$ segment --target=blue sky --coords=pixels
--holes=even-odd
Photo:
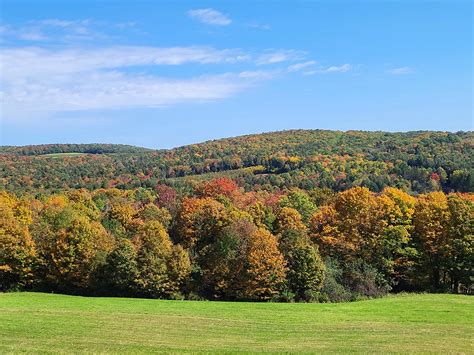
[[[2,145],[18,145],[52,143],[119,143],[158,148],[167,148],[206,140],[251,133],[299,128],[348,130],[352,129],[397,131],[420,130],[473,130],[472,18],[473,9],[470,1],[208,1],[58,1],[1,0],[0,48],[2,104],[0,112]]]

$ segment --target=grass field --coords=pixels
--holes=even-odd
[[[68,153],[55,153],[45,154],[39,155],[43,157],[54,158],[73,157],[78,156],[87,155],[87,153],[72,152]]]
[[[17,352],[39,353],[44,352],[117,352],[188,351],[236,352],[240,351],[309,352],[333,351],[340,352],[401,352],[472,353],[474,328],[474,297],[458,295],[403,295],[374,300],[335,304],[294,304],[173,301],[109,298],[91,298],[35,293],[0,293],[0,353]]]

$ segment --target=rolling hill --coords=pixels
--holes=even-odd
[[[151,187],[163,182],[185,190],[194,179],[212,178],[214,174],[231,176],[248,191],[257,187],[266,189],[298,187],[305,189],[324,187],[339,191],[355,186],[365,186],[377,192],[387,186],[393,186],[417,193],[436,190],[474,192],[474,132],[460,132],[454,133],[425,131],[398,133],[354,131],[292,130],[221,139],[165,150],[155,150],[123,145],[99,144],[59,144],[17,147],[0,147],[0,187],[12,191],[51,191],[70,188],[82,188],[93,189],[112,186],[120,188]]]

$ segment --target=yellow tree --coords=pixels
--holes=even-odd
[[[35,259],[36,255],[35,245],[29,233],[28,226],[31,222],[31,212],[19,200],[5,192],[0,192],[0,290],[6,290],[15,287],[23,287],[28,285],[32,280],[32,265]]]
[[[199,241],[208,245],[208,240],[213,238],[228,224],[228,214],[225,206],[221,203],[211,198],[184,198],[177,220],[176,227],[176,236],[179,243],[185,248],[194,248]]]
[[[277,215],[276,222],[276,229],[275,231],[278,235],[286,230],[295,230],[306,231],[307,229],[302,220],[301,214],[295,209],[290,207],[284,207],[280,209]]]
[[[241,282],[242,297],[249,299],[268,300],[278,295],[285,281],[286,273],[286,263],[281,253],[278,248],[278,243],[277,238],[265,229],[257,229],[249,235],[243,243],[241,271],[242,270],[240,282]]]
[[[82,209],[75,208],[75,203],[71,203],[63,196],[54,196],[46,202],[45,207],[41,212],[39,219],[31,228],[37,245],[39,262],[39,270],[42,277],[50,286],[57,290],[69,292],[79,290],[85,290],[90,287],[93,275],[97,268],[104,263],[107,255],[114,248],[114,240],[106,231],[99,221],[92,220]]]
[[[262,202],[258,201],[248,206],[247,210],[251,217],[253,222],[257,227],[262,228],[266,228],[273,231],[273,225],[276,218],[271,208],[264,205]]]
[[[402,249],[406,247],[409,241],[411,217],[413,213],[413,198],[396,189],[390,189],[379,195],[370,192],[367,188],[356,187],[340,193],[336,196],[334,204],[322,207],[313,216],[311,220],[311,237],[320,247],[323,254],[349,261],[359,259],[374,266],[378,271],[383,272],[386,276],[395,277],[395,265],[403,259]]]
[[[448,251],[449,245],[449,229],[450,215],[447,198],[445,194],[441,192],[434,192],[424,195],[420,195],[416,204],[413,218],[414,232],[419,249],[423,256],[423,261],[429,272],[431,286],[435,289],[439,289],[444,260]]]
[[[157,298],[162,297],[168,297],[174,292],[178,291],[181,284],[190,272],[190,265],[187,253],[180,246],[174,247],[163,225],[157,221],[148,221],[141,225],[133,241],[137,249],[137,257],[138,277],[136,281],[139,293],[145,296]]]
[[[372,253],[377,240],[386,224],[386,221],[380,217],[383,212],[379,208],[375,195],[366,188],[356,187],[339,193],[335,201],[334,205],[322,208],[312,216],[311,225],[312,236],[317,243],[321,245],[321,249],[332,254],[339,254],[349,258],[358,257],[364,257],[368,254]]]

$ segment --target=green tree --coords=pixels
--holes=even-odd
[[[137,285],[136,285],[139,275],[137,260],[137,254],[134,246],[130,240],[121,237],[112,251],[107,257],[104,265],[98,272],[98,283],[99,291],[108,295],[119,296],[132,296],[136,293]]]

